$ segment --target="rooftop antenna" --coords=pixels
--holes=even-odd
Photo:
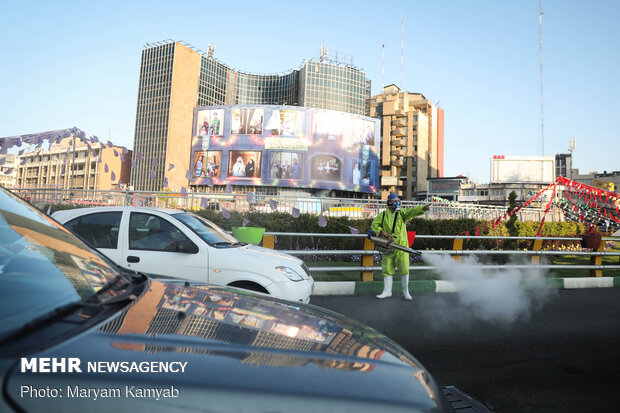
[[[576,145],[576,141],[574,137],[572,135],[570,138],[568,151],[572,154],[572,153],[575,149]]]
[[[403,55],[404,45],[404,13],[402,8],[401,10],[401,87],[404,93],[403,67],[404,63]]]
[[[211,44],[208,44],[207,49],[207,56],[208,58],[212,58],[214,57],[215,49],[216,49],[215,45]]]
[[[383,42],[382,47],[382,88],[381,93],[383,93],[383,90],[385,86],[384,82],[385,72],[385,45]]]
[[[540,119],[541,123],[540,127],[541,139],[541,156],[544,156],[545,151],[544,150],[544,103],[543,80],[543,53],[542,26],[543,22],[542,18],[543,14],[542,5],[542,0],[539,0],[539,37],[540,59],[540,98],[541,112]]]

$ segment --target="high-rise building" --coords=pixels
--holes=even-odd
[[[203,106],[252,104],[302,106],[343,111],[364,116],[366,98],[370,97],[369,84],[365,74],[349,62],[329,58],[324,52],[318,60],[311,59],[303,62],[300,69],[278,74],[253,74],[236,70],[216,60],[211,49],[206,53],[176,41],[165,41],[145,46],[142,52],[137,104],[134,147],[138,167],[132,172],[131,183],[135,190],[162,190],[165,177],[169,187],[178,190],[187,184],[186,171],[189,167],[192,130],[193,108]]]
[[[444,137],[444,112],[419,93],[402,92],[396,85],[385,86],[382,94],[369,98],[369,116],[381,118],[382,122],[382,141],[380,151],[381,182],[380,189],[382,199],[387,199],[387,195],[393,191],[405,200],[417,199],[427,191],[427,178],[443,177]]]

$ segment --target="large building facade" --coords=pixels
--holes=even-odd
[[[382,139],[380,151],[381,169],[381,181],[380,190],[382,199],[387,199],[388,194],[393,191],[405,200],[415,200],[425,197],[427,192],[427,179],[443,177],[444,139],[444,112],[419,93],[402,92],[396,85],[385,86],[382,94],[369,99],[369,116],[380,118],[382,122]]]
[[[280,74],[252,74],[233,69],[215,59],[212,52],[204,53],[188,45],[173,41],[167,41],[145,46],[142,52],[137,104],[134,149],[138,167],[132,172],[131,185],[136,190],[156,191],[166,187],[176,190],[187,185],[186,168],[190,163],[189,155],[191,150],[193,109],[202,106],[231,105],[285,105],[336,110],[362,115],[365,111],[365,101],[369,96],[369,83],[364,73],[352,65],[328,59],[324,55],[318,60],[305,60],[300,69]]]

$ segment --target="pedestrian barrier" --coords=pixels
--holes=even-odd
[[[530,257],[530,264],[484,264],[470,265],[474,268],[491,269],[509,268],[534,270],[549,269],[588,269],[591,277],[603,277],[603,270],[620,269],[620,265],[603,265],[601,260],[605,257],[620,257],[620,251],[604,251],[605,241],[620,241],[618,237],[604,237],[597,250],[589,251],[542,251],[542,244],[544,240],[560,241],[581,241],[583,238],[569,237],[504,237],[498,236],[442,235],[416,235],[416,239],[453,239],[453,250],[422,250],[422,254],[430,254],[451,255],[456,262],[460,262],[463,256],[497,256],[501,255],[510,256],[523,256]],[[379,271],[382,267],[373,265],[373,256],[381,252],[374,250],[374,244],[364,234],[346,234],[266,232],[263,238],[263,246],[269,248],[275,248],[277,237],[322,237],[345,238],[363,238],[362,249],[356,250],[280,250],[282,252],[297,256],[303,259],[304,256],[331,256],[360,255],[360,266],[308,267],[313,272],[331,272],[336,271],[360,273],[360,281],[373,281],[373,271]],[[464,239],[521,240],[528,240],[533,241],[532,250],[463,250]],[[590,265],[540,264],[540,259],[544,256],[585,256],[590,258]],[[425,265],[413,265],[408,268],[413,271],[432,270],[435,266]]]
[[[385,201],[372,199],[332,198],[279,196],[255,193],[252,202],[247,201],[249,197],[245,194],[219,192],[214,187],[213,192],[172,192],[162,191],[156,192],[121,190],[103,190],[36,188],[12,188],[12,192],[35,205],[40,206],[52,203],[98,206],[121,206],[126,205],[180,209],[194,211],[204,208],[218,210],[225,209],[233,211],[244,212],[248,211],[292,213],[294,207],[301,213],[320,214],[327,217],[372,218],[386,208]],[[468,218],[480,220],[493,220],[507,212],[505,206],[492,206],[472,204],[457,204],[432,202],[430,210],[425,213],[427,219],[451,219]],[[539,221],[546,215],[543,209],[530,206],[526,209],[521,209],[517,214],[519,221]],[[545,217],[545,222],[557,222],[564,221],[564,212],[558,208],[553,208]],[[410,207],[422,204],[418,201],[402,201],[402,207]],[[276,201],[274,207],[271,201]]]

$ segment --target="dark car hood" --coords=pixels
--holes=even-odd
[[[82,373],[21,373],[17,364],[7,382],[8,392],[16,404],[28,411],[44,410],[51,403],[62,403],[60,410],[109,410],[118,406],[123,410],[142,409],[145,402],[149,409],[180,409],[218,411],[276,411],[303,410],[306,402],[314,411],[321,405],[328,410],[355,410],[417,408],[421,411],[443,411],[443,401],[433,380],[413,357],[377,331],[328,310],[225,287],[152,281],[148,289],[134,304],[96,328],[81,333],[61,344],[29,357],[72,357],[81,359]],[[53,399],[21,396],[24,386],[42,387],[53,386],[66,390],[67,385],[89,388],[118,388],[125,392],[125,386],[168,388],[172,386],[180,391],[180,396],[157,400],[131,397],[98,398],[96,403],[90,398]],[[169,362],[186,363],[184,372],[95,372],[86,370],[93,362],[116,363]]]

